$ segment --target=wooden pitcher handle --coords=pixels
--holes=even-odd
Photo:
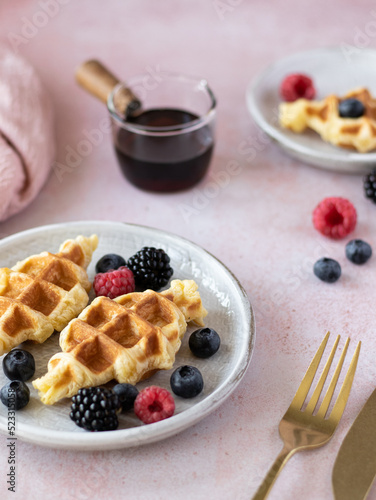
[[[83,88],[103,102],[106,103],[111,92],[116,85],[120,83],[120,80],[115,76],[100,62],[96,60],[89,60],[80,65],[76,72],[76,80]],[[132,113],[141,107],[141,103],[137,97],[128,87],[121,87],[114,97],[114,102],[115,108],[122,114],[126,116],[127,112]]]

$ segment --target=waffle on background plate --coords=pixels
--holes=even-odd
[[[46,252],[31,256],[15,265],[12,269],[0,268],[0,356],[27,340],[32,340],[42,344],[55,330],[60,331],[85,308],[89,300],[88,292],[92,286],[85,271],[98,244],[98,237],[94,235],[87,237],[81,236],[66,241],[60,246],[58,254]]]
[[[374,99],[366,88],[359,88],[349,92],[343,97],[338,97],[335,95],[330,95],[320,101],[313,101],[305,99],[299,99],[293,102],[285,102],[280,104],[279,109],[279,121],[282,127],[289,129],[296,133],[301,133],[309,127],[318,133],[324,141],[340,147],[355,150],[361,153],[369,152],[376,149],[376,99]],[[340,116],[338,110],[338,106],[341,100],[353,98],[362,102],[365,107],[365,112],[363,116],[356,118],[345,118]]]
[[[155,371],[172,367],[183,336],[187,328],[187,322],[192,321],[201,326],[207,313],[202,304],[196,283],[191,280],[173,280],[169,289],[159,293],[149,290],[127,294],[112,300],[105,297],[98,297],[60,333],[60,345],[63,351],[54,355],[48,363],[48,372],[42,377],[33,381],[33,385],[38,391],[43,404],[52,404],[65,397],[72,397],[81,387],[97,386],[115,379],[120,383],[136,383],[151,376]]]

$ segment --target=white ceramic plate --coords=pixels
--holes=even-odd
[[[280,60],[270,66],[257,77],[248,87],[246,94],[247,106],[252,117],[261,129],[278,142],[281,147],[297,159],[323,169],[349,173],[365,173],[375,166],[376,158],[376,152],[360,153],[350,151],[325,143],[315,131],[306,131],[302,134],[298,134],[280,127],[278,121],[278,107],[281,100],[279,94],[279,86],[286,75],[293,73],[305,73],[313,79],[317,94],[315,99],[322,99],[329,94],[343,95],[352,89],[358,87],[367,87],[373,95],[376,95],[376,51],[368,49],[359,49],[349,53],[349,49],[345,46],[341,48],[324,48],[298,53]]]
[[[194,365],[202,372],[204,380],[204,391],[191,401],[175,397],[176,409],[175,415],[168,419],[149,425],[142,424],[132,412],[119,415],[120,427],[115,431],[92,433],[80,429],[69,418],[70,400],[63,400],[52,406],[43,406],[30,382],[31,396],[30,403],[16,414],[16,438],[49,447],[84,450],[121,448],[150,443],[169,437],[187,428],[206,416],[220,405],[230,394],[242,378],[250,361],[254,345],[255,329],[253,313],[246,294],[240,284],[230,271],[213,256],[198,246],[180,237],[151,228],[114,222],[96,221],[86,221],[40,227],[16,234],[0,241],[0,267],[10,267],[23,258],[45,250],[56,252],[60,244],[67,238],[73,238],[80,234],[89,235],[96,233],[99,238],[99,246],[88,269],[89,279],[94,279],[96,261],[106,253],[116,253],[128,258],[144,246],[153,246],[164,249],[170,255],[175,279],[194,279],[198,284],[203,303],[208,311],[205,323],[219,332],[222,346],[214,356],[205,360],[196,358],[191,353],[188,346],[189,334],[198,327],[189,327],[177,356],[172,370],[159,372],[147,381],[138,384],[139,389],[151,385],[158,385],[170,389],[169,379],[174,368],[186,364]],[[58,344],[58,334],[54,333],[52,337],[43,344],[25,344],[26,349],[34,354],[37,369],[34,378],[41,376],[46,372],[47,363],[52,354],[60,350]],[[0,403],[0,432],[7,434],[7,408]],[[0,368],[0,387],[9,382]]]

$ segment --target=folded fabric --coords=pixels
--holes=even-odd
[[[6,47],[0,45],[0,221],[4,220],[25,208],[38,194],[48,176],[55,155],[55,145],[54,122],[52,105],[48,95],[35,70],[30,64]]]

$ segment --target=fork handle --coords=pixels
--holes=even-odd
[[[283,448],[275,460],[268,472],[259,488],[251,500],[264,500],[268,495],[279,473],[292,455],[293,455],[295,450],[291,450],[291,448],[283,447]]]

